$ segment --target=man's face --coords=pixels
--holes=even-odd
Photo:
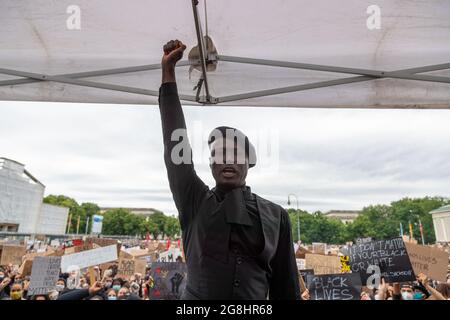
[[[245,154],[245,149],[240,146],[237,146],[233,141],[227,140],[215,140],[211,146],[211,163],[210,165],[213,176],[216,182],[216,186],[222,189],[227,190],[233,189],[245,185],[245,180],[249,169],[248,159]]]

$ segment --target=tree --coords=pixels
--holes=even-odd
[[[173,217],[169,216],[166,216],[165,221],[164,228],[164,232],[169,238],[173,238],[177,235],[181,235],[181,229],[178,218]]]

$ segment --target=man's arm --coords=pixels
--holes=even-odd
[[[299,278],[293,245],[292,238],[291,226],[288,214],[285,210],[282,209],[281,213],[280,234],[277,251],[271,263],[273,276],[271,280],[269,294],[270,300],[301,300],[300,293]]]
[[[162,59],[162,84],[160,89],[159,104],[162,126],[164,146],[164,159],[167,170],[170,188],[177,208],[180,216],[180,223],[183,230],[189,224],[198,208],[197,207],[207,189],[206,185],[200,179],[195,172],[192,160],[192,150],[188,140],[185,120],[178,94],[175,76],[175,64],[183,57],[183,52],[187,47],[177,40],[168,42],[164,47],[164,55]]]

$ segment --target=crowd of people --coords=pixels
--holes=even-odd
[[[118,261],[109,263],[106,268],[102,265],[94,266],[90,269],[75,269],[65,273],[60,273],[55,288],[46,294],[29,295],[30,275],[22,275],[19,266],[10,264],[0,266],[0,300],[147,300],[151,299],[151,290],[156,285],[151,273],[151,264],[147,263],[145,273],[136,273],[128,277],[121,277],[118,273]],[[427,275],[419,273],[415,282],[393,283],[386,283],[383,278],[377,287],[372,289],[362,286],[360,300],[450,300],[450,273],[448,273],[446,283],[430,279]],[[314,300],[309,291],[304,285],[301,291],[301,300]],[[124,250],[140,243],[122,243]],[[175,262],[183,262],[182,256],[178,256],[171,261]],[[27,254],[36,250],[32,246],[28,248]],[[141,244],[144,249],[144,243]]]
[[[83,300],[87,299],[92,300],[148,300],[150,290],[153,285],[153,280],[150,274],[150,268],[147,269],[145,274],[136,273],[128,279],[124,279],[116,276],[117,272],[117,265],[112,265],[106,270],[101,270],[98,266],[94,267],[95,273],[95,280],[92,282],[88,272],[80,273],[76,271],[69,273],[61,273],[56,285],[55,289],[44,295],[28,295],[28,290],[30,283],[30,276],[23,276],[11,265],[0,267],[0,300]]]

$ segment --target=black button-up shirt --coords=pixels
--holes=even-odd
[[[164,142],[164,158],[168,175],[170,188],[178,211],[188,272],[186,289],[183,295],[184,299],[299,299],[300,295],[297,269],[292,241],[291,226],[287,212],[279,206],[252,193],[248,186],[237,188],[225,193],[217,188],[209,189],[197,175],[194,169],[190,146],[187,139],[186,126],[175,83],[166,83],[161,86],[159,100]],[[183,150],[178,153],[185,161],[176,165],[172,158],[172,153],[179,149],[179,144],[184,141]],[[175,129],[182,129],[181,139],[170,139]]]

